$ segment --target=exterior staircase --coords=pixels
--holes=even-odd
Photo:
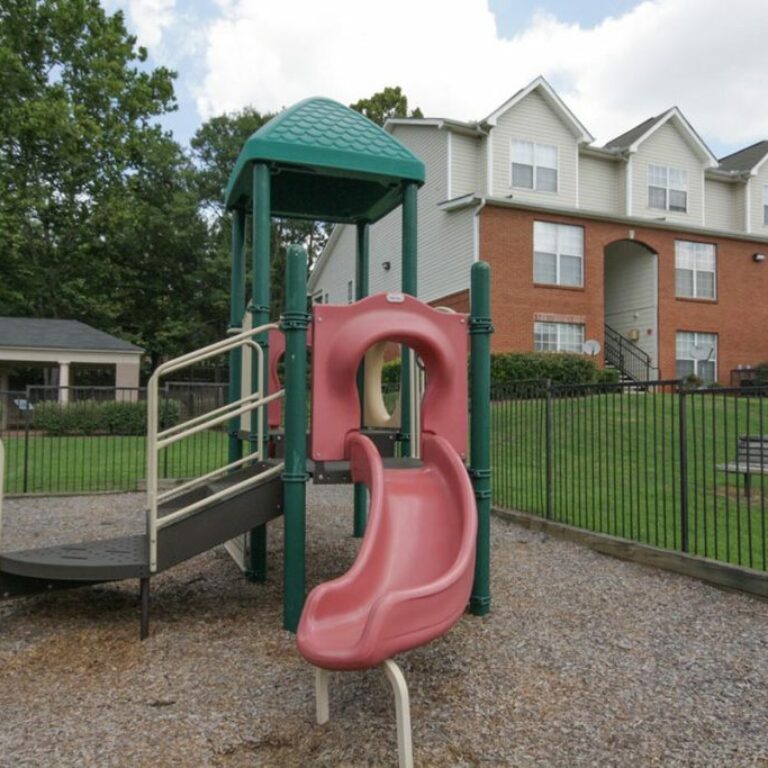
[[[631,341],[606,324],[604,328],[604,342],[605,365],[606,369],[613,369],[619,371],[619,381],[624,384],[640,384],[651,380],[651,371],[654,370],[650,356]]]

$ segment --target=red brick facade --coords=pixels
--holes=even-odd
[[[658,342],[660,377],[675,378],[676,336],[677,331],[696,331],[718,334],[717,372],[719,381],[728,384],[731,370],[740,365],[753,365],[768,360],[768,262],[756,263],[752,257],[755,252],[767,250],[765,246],[743,239],[709,236],[624,223],[588,220],[583,218],[488,205],[480,215],[480,257],[492,267],[492,310],[496,332],[493,337],[493,351],[532,351],[534,318],[585,323],[585,337],[604,341],[604,254],[606,246],[617,241],[631,239],[646,245],[658,255]],[[584,227],[584,288],[568,288],[533,285],[533,226],[534,220],[578,225]],[[675,294],[675,243],[677,239],[714,243],[717,250],[717,298],[713,300],[678,299]],[[467,293],[463,292],[433,303],[448,304],[460,311],[468,311]]]

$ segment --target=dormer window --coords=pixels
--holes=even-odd
[[[511,175],[512,187],[538,191],[557,192],[558,184],[558,146],[542,144],[519,140],[512,140],[511,156],[512,154]]]
[[[656,209],[687,213],[687,170],[649,164],[648,169],[648,207]]]

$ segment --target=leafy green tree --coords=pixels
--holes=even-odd
[[[385,87],[383,91],[377,92],[370,97],[361,99],[349,106],[359,112],[382,127],[388,118],[413,117],[420,118],[424,116],[418,106],[409,112],[407,96],[402,91],[400,86],[394,87]]]
[[[147,53],[126,30],[122,13],[106,14],[96,0],[4,0],[0,7],[0,223],[0,314],[76,318],[130,338],[145,347],[155,359],[190,347],[189,337],[204,336],[205,316],[200,312],[208,297],[207,230],[200,216],[191,169],[178,144],[156,124],[157,117],[175,108],[174,73],[163,67],[149,69],[146,64]]]

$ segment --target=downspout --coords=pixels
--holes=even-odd
[[[479,203],[473,214],[473,263],[480,261],[480,244],[479,240],[480,230],[480,214],[486,205],[487,203],[487,199],[484,195],[479,198]]]

